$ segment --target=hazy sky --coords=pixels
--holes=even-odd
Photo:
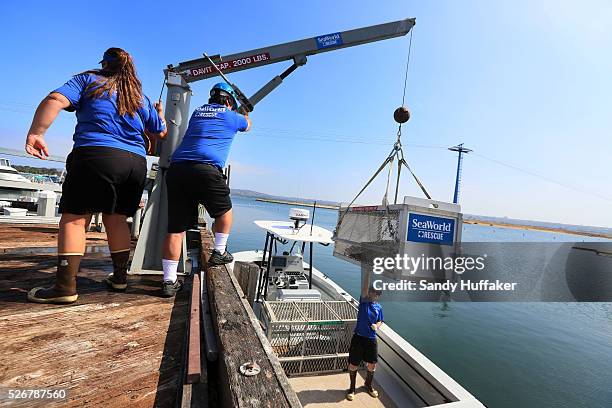
[[[445,148],[463,142],[475,151],[465,159],[461,200],[463,212],[612,227],[612,119],[610,112],[612,93],[612,3],[605,1],[474,1],[230,2],[152,2],[105,1],[94,8],[73,5],[77,2],[2,2],[0,24],[3,28],[0,121],[1,147],[21,148],[36,104],[51,90],[65,82],[71,75],[95,66],[106,47],[119,46],[133,54],[146,94],[158,98],[164,66],[208,54],[226,54],[408,17],[416,17],[406,100],[414,116],[404,128],[403,140],[408,161],[436,199],[451,201],[457,157]],[[253,131],[236,138],[229,161],[233,167],[232,186],[274,194],[350,201],[389,153],[398,130],[391,113],[401,103],[408,36],[312,57],[252,112]],[[71,148],[75,114],[63,113],[46,135],[52,154],[65,156]],[[249,95],[288,66],[288,62],[232,74],[231,78]],[[207,101],[208,89],[218,80],[212,79],[193,84],[192,108]],[[365,193],[362,203],[379,203],[384,196],[383,177]],[[422,196],[406,172],[401,185],[402,194]],[[14,163],[44,163],[14,158]]]

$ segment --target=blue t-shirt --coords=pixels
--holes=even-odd
[[[226,162],[233,139],[238,131],[245,131],[249,124],[244,116],[233,111],[225,106],[217,104],[205,104],[194,111],[190,119],[189,124],[182,141],[172,156],[171,162],[194,161],[210,164],[223,168]]]
[[[77,123],[73,137],[74,147],[95,146],[101,146],[122,149],[142,156],[146,156],[145,142],[143,136],[145,129],[151,133],[161,133],[165,127],[153,105],[149,99],[143,95],[143,105],[134,116],[128,114],[120,116],[118,112],[115,93],[109,97],[105,95],[99,98],[88,97],[89,91],[85,91],[88,86],[97,80],[98,76],[93,73],[83,73],[74,76],[64,85],[53,91],[64,95],[71,103],[70,111],[76,110]]]
[[[383,313],[381,305],[376,302],[370,302],[369,299],[361,297],[360,300],[357,318],[357,323],[355,329],[355,333],[363,337],[374,339],[376,338],[376,332],[371,327],[372,324],[383,321]]]

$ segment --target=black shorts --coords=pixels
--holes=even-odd
[[[363,360],[367,363],[376,363],[378,355],[377,341],[376,339],[372,339],[355,334],[353,334],[349,350],[349,363],[357,367]]]
[[[141,201],[147,169],[146,159],[142,156],[116,148],[92,146],[74,148],[67,158],[66,167],[67,172],[65,180],[62,186],[62,194],[59,207],[59,212],[81,215],[101,212],[105,214],[121,214],[129,217],[135,213]]]
[[[198,224],[198,204],[203,204],[210,216],[216,218],[224,214],[232,208],[232,203],[230,197],[230,190],[227,185],[226,178],[220,169],[211,165],[190,161],[171,163],[167,172],[166,181],[168,192],[168,233],[175,233],[183,232]]]

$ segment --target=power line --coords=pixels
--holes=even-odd
[[[316,142],[325,142],[342,143],[355,144],[378,145],[388,146],[389,142],[388,140],[380,139],[359,140],[355,139],[349,139],[322,138],[299,136],[292,135],[288,137],[275,134],[270,134],[258,132],[254,130],[253,133],[258,137],[263,137],[277,139],[287,141],[289,142],[293,140],[304,140]],[[439,149],[446,149],[445,146],[428,145],[418,144],[412,144],[408,143],[403,145],[416,148]]]
[[[22,157],[31,159],[35,159],[40,160],[28,154],[24,151],[14,149],[4,148],[0,147],[0,154],[10,156]],[[45,161],[64,163],[66,162],[66,158],[64,157],[52,155],[45,159]]]
[[[585,194],[597,197],[604,200],[612,202],[612,198],[608,197],[592,191],[587,190],[556,180],[544,175],[534,172],[530,170],[524,169],[515,165],[508,163],[492,158],[483,155],[478,153],[472,153],[476,156],[489,161],[518,171],[526,174],[546,181],[560,186],[569,189]]]

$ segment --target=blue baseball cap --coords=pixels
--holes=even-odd
[[[221,82],[216,84],[212,87],[210,93],[211,97],[215,90],[219,90],[231,95],[234,101],[234,106],[233,110],[237,110],[239,106],[239,100],[237,95],[233,88],[225,82]]]

